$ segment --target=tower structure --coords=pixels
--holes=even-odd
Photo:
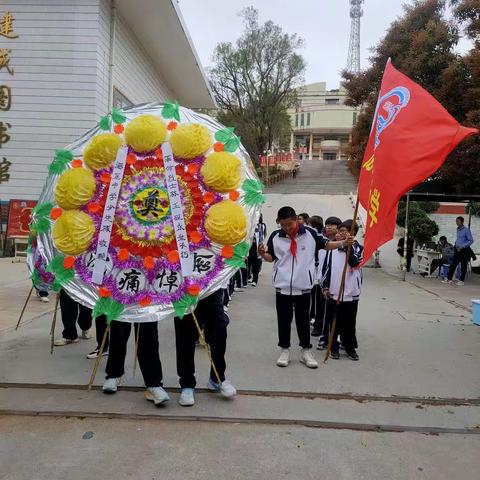
[[[347,65],[347,71],[354,73],[358,73],[360,70],[360,30],[361,18],[363,15],[363,11],[362,6],[365,0],[350,0],[350,7],[351,27]]]

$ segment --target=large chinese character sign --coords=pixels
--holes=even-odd
[[[263,198],[261,183],[248,156],[231,128],[226,128],[208,117],[180,107],[175,102],[162,105],[135,107],[125,112],[114,109],[111,114],[101,119],[99,126],[65,149],[58,151],[49,169],[50,173],[39,203],[33,212],[32,234],[49,272],[54,276],[53,289],[64,288],[71,296],[100,314],[125,321],[155,321],[191,310],[199,300],[221,287],[244,261]]]

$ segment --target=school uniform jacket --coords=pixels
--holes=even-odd
[[[328,290],[331,298],[337,301],[345,262],[346,251],[342,249],[327,251],[323,272],[323,288]],[[355,241],[351,250],[346,273],[344,293],[342,301],[347,302],[359,300],[362,284],[362,273],[358,266],[361,262],[363,258],[363,246]]]
[[[290,237],[282,230],[277,230],[272,233],[267,243],[268,252],[273,258],[274,262],[273,266],[272,279],[273,286],[281,293],[287,295],[300,295],[304,293],[308,293],[313,287],[315,280],[315,265],[317,262],[317,253],[319,249],[324,249],[327,243],[327,240],[319,236],[316,231],[308,227],[301,225],[295,239],[297,243],[297,250],[296,257],[293,257],[290,249],[291,241]]]

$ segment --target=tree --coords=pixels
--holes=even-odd
[[[390,57],[396,67],[442,101],[442,93],[445,89],[444,80],[446,74],[457,58],[453,51],[459,37],[457,27],[444,18],[445,0],[416,0],[412,5],[404,7],[404,16],[393,22],[383,39],[373,50],[373,54],[370,59],[371,67],[365,71],[358,74],[343,72],[344,84],[348,94],[347,104],[362,108],[357,124],[353,129],[350,150],[350,168],[355,174],[359,174],[365,146],[367,142],[374,113],[381,80],[387,61]],[[453,79],[460,84],[464,78],[454,69],[450,73]],[[454,103],[452,97],[449,102]]]
[[[303,58],[296,52],[303,44],[303,40],[296,35],[285,34],[280,27],[271,21],[259,24],[258,11],[251,6],[241,11],[246,29],[236,43],[219,43],[213,52],[214,67],[210,69],[210,81],[220,111],[218,117],[221,122],[236,127],[236,131],[250,154],[255,159],[265,151],[272,148],[274,140],[282,140],[291,128],[287,109],[297,104],[296,89],[302,84],[305,65]]]
[[[450,94],[451,102],[457,104],[459,111],[454,113],[455,117],[462,123],[468,126],[480,128],[480,0],[450,0],[455,18],[464,29],[466,34],[474,43],[473,48],[465,55],[457,61],[457,65],[445,72],[444,81],[446,86],[453,84],[454,89],[450,87]],[[437,175],[445,191],[451,191],[457,193],[480,193],[480,137],[476,135],[467,139],[451,154]],[[451,73],[454,69],[458,70],[456,75]],[[454,109],[451,104],[449,110]]]

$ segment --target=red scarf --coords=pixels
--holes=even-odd
[[[291,241],[290,246],[290,250],[294,258],[296,258],[297,250],[297,243],[296,238],[295,238],[299,231],[299,226],[298,221],[293,231],[289,236]]]

